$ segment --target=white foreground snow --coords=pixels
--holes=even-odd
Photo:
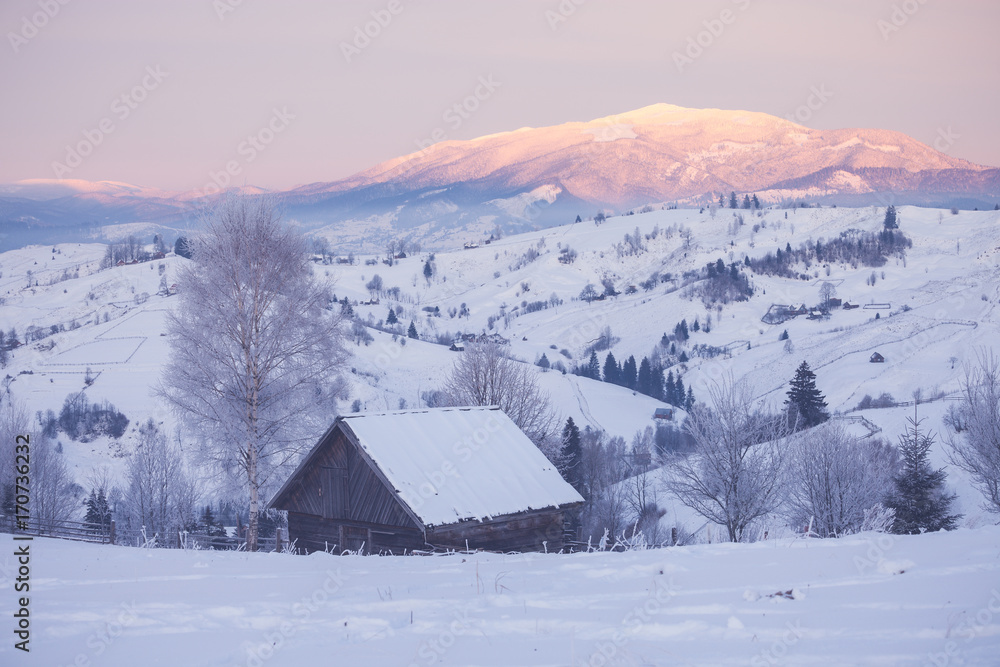
[[[2,535],[4,641],[0,647],[1,665],[367,665],[996,665],[1000,659],[1000,527],[988,527],[905,537],[870,534],[838,540],[772,540],[749,545],[719,544],[625,553],[499,555],[489,554],[413,557],[299,556],[202,551],[144,550],[41,539],[31,542],[31,653],[13,649],[14,545],[11,535]]]

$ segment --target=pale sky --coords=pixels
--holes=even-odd
[[[950,154],[982,164],[1000,166],[1000,40],[1000,2],[967,0],[714,0],[710,1],[494,0],[269,1],[265,0],[4,0],[0,5],[0,81],[4,96],[0,109],[0,184],[33,177],[113,180],[166,189],[202,188],[231,161],[239,168],[235,181],[274,189],[340,178],[414,150],[437,130],[449,139],[463,139],[524,127],[593,119],[660,102],[698,108],[748,109],[786,117],[798,111],[801,123],[815,128],[868,127],[898,130]],[[367,24],[374,36],[346,58],[343,50]],[[478,92],[481,96],[459,114],[450,108]],[[68,158],[67,146],[81,146],[88,155]],[[701,53],[688,50],[689,40],[702,41]],[[674,53],[697,56],[679,65]]]

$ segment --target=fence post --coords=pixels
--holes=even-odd
[[[180,530],[178,530],[177,533],[177,548],[179,549],[183,549],[183,543],[182,534]]]
[[[275,547],[275,551],[280,552],[282,551],[282,537],[281,528],[277,526],[275,537],[276,542]]]
[[[113,545],[115,544],[116,536],[116,525],[114,520],[112,518],[110,525],[109,543]]]

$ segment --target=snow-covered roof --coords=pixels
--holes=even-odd
[[[525,511],[575,504],[584,501],[578,492],[565,481],[555,467],[505,413],[495,407],[455,407],[344,415],[337,421],[352,433],[359,446],[381,472],[400,498],[425,525],[444,525],[470,519],[483,519]]]
[[[380,469],[401,498],[426,525],[444,525],[468,519],[481,519],[524,511],[582,502],[583,498],[562,477],[553,465],[505,413],[494,407],[460,407],[456,408],[438,408],[343,416],[343,424],[353,432],[360,446]]]

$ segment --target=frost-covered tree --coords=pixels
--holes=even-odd
[[[755,408],[752,393],[746,383],[735,384],[730,380],[709,389],[712,408],[700,403],[692,407],[685,422],[685,428],[694,442],[694,452],[689,457],[676,459],[667,482],[668,489],[683,503],[710,521],[726,527],[730,541],[739,542],[747,537],[746,531],[751,522],[776,511],[783,501],[785,468],[783,450],[788,431],[784,421]]]
[[[418,333],[414,321],[411,320],[407,332],[407,337],[411,339],[418,339]]]
[[[985,497],[984,509],[993,513],[1000,513],[1000,361],[991,352],[981,351],[978,355],[978,366],[968,368],[962,386],[961,401],[951,422],[961,430],[948,440],[950,461],[955,465],[969,473],[972,483]]]
[[[884,229],[898,229],[898,223],[897,214],[894,204],[887,207],[884,219]]]
[[[900,437],[899,451],[901,458],[901,466],[885,504],[889,508],[895,510],[895,520],[892,531],[899,534],[914,534],[927,531],[948,530],[955,528],[961,515],[949,514],[955,495],[947,493],[944,485],[946,474],[943,469],[934,470],[929,463],[929,451],[934,442],[934,434],[919,431],[922,420],[908,419],[909,426]]]
[[[444,389],[452,406],[497,406],[540,448],[545,446],[549,437],[555,434],[558,427],[547,396],[539,387],[533,365],[521,362],[512,358],[505,346],[494,343],[478,343],[467,345],[465,352],[459,356],[445,382]]]
[[[583,480],[583,455],[580,431],[571,417],[568,417],[562,432],[560,459],[560,471],[565,479],[578,491],[582,493],[585,488]]]
[[[139,427],[136,447],[126,466],[126,487],[123,502],[123,511],[133,529],[146,528],[148,538],[158,533],[163,540],[172,529],[178,531],[193,520],[194,499],[194,487],[185,471],[180,451],[169,445],[166,437],[151,418]]]
[[[864,439],[849,435],[841,425],[825,424],[819,428],[802,435],[792,444],[787,507],[787,515],[793,527],[812,526],[812,531],[823,537],[835,537],[858,531],[864,520],[865,512],[881,502],[890,486],[898,464],[898,456],[894,448],[879,439]]]
[[[203,235],[194,242],[194,261],[180,272],[181,300],[178,308],[167,317],[167,331],[173,349],[159,391],[200,440],[202,457],[249,500],[247,543],[249,550],[256,550],[262,496],[286,477],[302,452],[321,433],[336,410],[336,399],[343,389],[340,374],[345,355],[339,310],[333,307],[328,287],[314,280],[304,239],[283,225],[273,204],[267,198],[231,197],[219,204]]]

